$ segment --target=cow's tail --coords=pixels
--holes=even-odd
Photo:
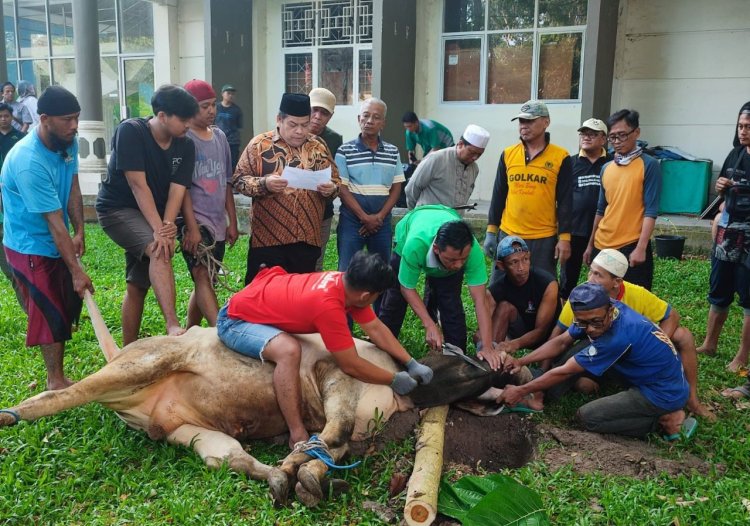
[[[86,305],[101,349],[108,363],[118,354],[120,350],[110,332],[91,293],[87,290],[84,295],[84,300]]]

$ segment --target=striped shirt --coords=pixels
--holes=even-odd
[[[350,192],[354,194],[374,196],[388,196],[392,184],[405,182],[403,171],[398,148],[392,144],[384,142],[379,136],[377,151],[373,152],[362,141],[360,136],[344,144],[339,148],[335,158],[341,178],[341,184],[347,186]]]

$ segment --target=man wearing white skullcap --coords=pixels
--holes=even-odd
[[[480,171],[476,161],[484,152],[490,138],[489,132],[480,126],[469,124],[456,145],[433,152],[422,160],[409,180],[405,190],[408,208],[412,209],[418,206],[429,204],[442,204],[452,207],[467,205]]]
[[[629,261],[625,255],[615,249],[604,249],[593,259],[588,276],[588,282],[603,286],[612,299],[619,301],[656,324],[672,341],[680,354],[686,378],[690,386],[690,392],[686,407],[696,415],[715,420],[715,415],[699,401],[697,391],[697,358],[694,337],[687,328],[680,326],[680,314],[666,302],[644,288],[623,280],[629,266]],[[552,339],[567,330],[573,322],[574,316],[569,302],[566,302],[550,337]],[[576,389],[585,392],[593,392],[599,388],[592,378],[584,378],[575,384]],[[562,363],[578,350],[575,346],[570,352],[557,359],[555,363]],[[555,392],[551,398],[558,398],[563,392]]]

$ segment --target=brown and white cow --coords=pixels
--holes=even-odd
[[[220,342],[215,330],[195,327],[180,337],[162,336],[138,340],[118,352],[108,333],[104,337],[97,331],[103,349],[110,360],[102,369],[64,390],[44,392],[0,413],[0,427],[14,425],[18,419],[30,421],[91,402],[98,402],[115,411],[131,427],[145,431],[151,438],[194,448],[209,467],[218,467],[223,464],[254,479],[268,481],[275,502],[285,504],[291,485],[305,504],[316,505],[323,496],[327,468],[324,463],[303,453],[290,453],[279,467],[272,467],[258,461],[244,450],[239,442],[278,436],[287,431],[272,388],[273,364],[260,362],[231,351]],[[429,385],[419,387],[407,397],[397,396],[389,387],[363,383],[341,372],[317,335],[299,336],[302,343],[301,375],[304,419],[307,430],[316,431],[329,447],[333,460],[337,461],[346,453],[348,441],[366,439],[368,425],[378,410],[386,420],[396,411],[446,404],[476,397],[491,387],[501,387],[518,379],[506,373],[483,371],[457,357],[435,356],[425,360],[434,370],[434,378]],[[357,350],[363,357],[384,368],[395,371],[397,366],[388,355],[367,342],[357,341]]]

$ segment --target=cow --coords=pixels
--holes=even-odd
[[[303,451],[293,450],[277,468],[261,463],[243,449],[241,442],[278,436],[287,432],[272,386],[273,364],[246,357],[225,347],[213,328],[193,327],[182,336],[156,336],[135,341],[119,351],[99,314],[88,305],[99,342],[108,361],[101,369],[66,389],[44,392],[0,412],[0,427],[15,425],[19,420],[31,421],[91,402],[97,402],[112,410],[132,428],[143,431],[152,439],[193,448],[209,468],[217,468],[223,465],[256,480],[267,481],[275,504],[285,505],[292,486],[303,504],[314,507],[324,496],[333,482],[324,478],[329,466]],[[435,372],[430,384],[419,386],[407,396],[398,396],[387,386],[363,383],[343,373],[337,366],[318,335],[300,335],[302,358],[300,368],[305,428],[317,431],[333,461],[338,461],[346,454],[349,441],[367,439],[375,414],[386,420],[397,411],[447,404],[475,398],[488,391],[524,381],[519,375],[477,367],[456,356],[431,355],[425,361]],[[395,372],[399,368],[387,354],[368,342],[356,340],[358,354],[382,367]]]

